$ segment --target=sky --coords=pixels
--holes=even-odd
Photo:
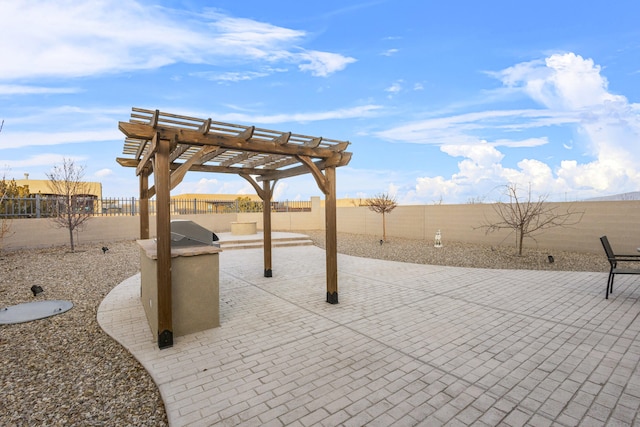
[[[134,107],[351,142],[352,162],[337,169],[337,198],[366,198],[386,192],[402,204],[444,204],[500,201],[508,184],[552,201],[570,201],[640,190],[640,1],[510,0],[326,0],[319,2],[280,0],[148,0],[0,0],[0,173],[9,178],[47,179],[45,175],[65,158],[84,168],[84,180],[102,182],[103,197],[138,197],[136,170],[119,166],[124,139],[117,122],[128,121]],[[172,194],[197,193],[254,194],[250,184],[236,175],[189,173]],[[277,181],[274,200],[303,200],[322,195],[311,175]]]

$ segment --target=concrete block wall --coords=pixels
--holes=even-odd
[[[550,228],[534,235],[535,240],[525,239],[524,244],[525,248],[534,247],[600,253],[602,249],[599,239],[601,235],[607,235],[616,252],[636,253],[640,245],[640,201],[550,203],[549,208],[556,208],[557,213],[565,212],[569,209],[574,212],[584,212],[580,223],[570,226]],[[485,229],[480,226],[484,223],[495,222],[499,219],[491,204],[468,204],[466,205],[443,205],[399,206],[386,216],[387,240],[395,237],[421,239],[433,241],[437,231],[441,230],[443,243],[450,241],[507,246],[515,245],[515,234],[508,230],[501,230],[487,234]],[[364,206],[356,208],[338,208],[338,231],[369,235],[382,236],[382,215],[374,213]]]
[[[600,253],[602,249],[598,238],[606,234],[616,252],[636,253],[640,245],[640,201],[618,201],[614,202],[585,202],[548,204],[562,212],[570,209],[584,213],[581,221],[574,226],[551,228],[535,236],[537,240],[525,239],[525,248],[534,247]],[[450,241],[509,246],[515,245],[515,235],[511,231],[503,230],[488,234],[480,226],[487,221],[494,221],[498,218],[491,204],[466,204],[462,205],[431,205],[399,206],[386,216],[387,239],[400,238],[421,239],[433,242],[436,231],[441,230],[443,245]],[[10,249],[67,245],[69,240],[67,229],[54,228],[52,221],[45,219],[24,219],[12,221],[10,233],[0,243],[3,249]],[[139,218],[132,216],[93,217],[83,231],[76,234],[80,243],[139,239]],[[371,211],[366,207],[338,207],[337,212],[337,222],[338,232],[382,236],[382,215]],[[272,230],[279,231],[323,230],[325,226],[325,213],[318,198],[312,198],[312,212],[285,212],[272,214]],[[256,221],[259,230],[263,230],[262,213],[231,213],[227,214],[173,215],[171,219],[189,219],[215,232],[228,232],[233,221]],[[155,216],[150,216],[150,237],[155,237]]]
[[[69,231],[65,228],[57,228],[50,219],[17,219],[11,221],[9,233],[5,235],[0,244],[3,250],[60,246],[69,244]],[[82,229],[74,233],[74,240],[75,244],[92,243],[105,243],[126,240],[136,240],[140,238],[140,220],[138,216],[111,216],[101,217],[97,216],[91,219],[85,223]],[[173,215],[171,219],[180,219],[191,220],[214,232],[224,232],[230,230],[231,222],[236,220],[236,214],[216,214],[214,215]],[[150,237],[155,238],[155,216],[150,216]]]

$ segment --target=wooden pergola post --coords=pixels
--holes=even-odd
[[[263,182],[263,190],[261,195],[263,202],[263,245],[264,267],[264,277],[272,277],[272,240],[271,217],[271,204],[272,190],[270,181],[267,180]]]
[[[337,227],[336,204],[336,167],[327,167],[325,170],[325,175],[327,186],[327,192],[325,195],[325,228],[326,235],[325,239],[326,245],[326,252],[327,302],[333,304],[338,304],[337,246]]]
[[[139,175],[140,193],[139,204],[140,226],[140,239],[144,240],[149,238],[149,209],[148,186],[148,173],[146,169]]]
[[[157,207],[156,220],[157,258],[157,281],[158,345],[161,349],[173,346],[172,305],[171,260],[170,195],[170,171],[169,156],[170,141],[157,138],[157,150],[154,165],[155,190]]]

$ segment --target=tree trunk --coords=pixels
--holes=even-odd
[[[383,241],[387,242],[386,241],[386,221],[385,214],[384,212],[382,213],[383,219]]]
[[[71,217],[69,215],[68,220],[68,226],[70,237],[70,242],[71,252],[74,252],[75,250],[74,246],[73,229],[71,221]]]
[[[523,244],[524,234],[522,230],[520,228],[519,232],[518,249],[518,255],[521,256],[522,256]]]

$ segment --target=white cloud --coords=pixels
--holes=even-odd
[[[375,135],[381,138],[393,141],[439,145],[448,144],[465,144],[478,143],[484,140],[482,134],[492,130],[507,131],[517,135],[516,131],[532,128],[542,128],[547,126],[569,124],[578,122],[579,118],[575,115],[547,110],[523,109],[525,110],[492,110],[473,112],[450,116],[439,117],[407,123],[387,130],[376,132]],[[530,145],[534,139],[530,138],[523,139],[498,139],[499,145],[508,146],[517,146]],[[545,142],[545,138],[538,138],[537,145]]]
[[[238,177],[234,177],[230,180],[211,178],[203,178],[197,179],[195,174],[188,174],[183,182],[182,182],[172,191],[176,194],[189,194],[193,193],[202,194],[253,194],[255,191],[251,185],[243,179]]]
[[[389,49],[381,53],[381,55],[386,56],[391,56],[399,52],[399,51],[400,50],[392,48],[394,49]]]
[[[12,58],[0,67],[0,80],[31,79],[42,77],[76,77],[117,72],[156,68],[180,62],[196,64],[220,64],[228,62],[253,64],[278,62],[299,64],[302,71],[310,71],[314,76],[326,76],[343,69],[356,59],[329,52],[307,51],[300,47],[307,35],[305,31],[285,28],[249,19],[235,18],[210,10],[199,15],[146,5],[131,0],[104,0],[92,2],[73,0],[62,2],[33,2],[25,0],[15,0],[10,2],[0,2],[0,24],[5,42],[0,44],[0,58]]]
[[[220,73],[218,72],[198,72],[190,73],[190,75],[221,83],[237,82],[242,81],[247,81],[269,76],[275,73],[283,73],[288,71],[288,69],[284,68],[262,67],[260,71],[236,71]]]
[[[465,157],[480,165],[489,165],[500,162],[504,156],[496,149],[485,141],[481,142],[483,143],[471,145],[442,145],[440,150],[454,157]]]
[[[93,130],[88,130],[64,132],[8,132],[3,132],[2,144],[0,144],[0,149],[20,148],[30,146],[48,146],[64,144],[94,142],[106,141],[123,140],[123,134],[116,128],[111,129]]]
[[[625,102],[624,97],[608,93],[608,80],[600,74],[602,68],[589,59],[584,59],[580,56],[572,53],[554,54],[542,61],[538,60],[519,64],[494,74],[506,87],[519,88],[534,100],[551,109],[564,109],[572,111],[579,110],[584,108],[602,105],[607,102]]]
[[[19,85],[4,85],[0,84],[0,95],[22,95],[45,94],[65,94],[76,93],[80,91],[79,89],[75,88],[66,88],[44,87],[39,86]]]
[[[601,67],[573,53],[551,55],[546,59],[521,63],[490,75],[498,77],[509,92],[519,91],[542,105],[542,109],[483,111],[434,118],[410,123],[377,133],[379,137],[394,141],[433,144],[440,145],[442,151],[454,157],[464,157],[458,164],[458,171],[450,177],[419,177],[406,197],[425,201],[438,195],[446,196],[459,203],[466,198],[489,194],[496,186],[511,182],[527,185],[531,184],[534,191],[552,194],[582,194],[586,197],[604,193],[614,193],[637,190],[640,179],[640,152],[636,143],[640,138],[640,105],[629,103],[625,97],[609,92],[607,79],[601,75]],[[517,168],[507,168],[502,165],[504,154],[496,147],[535,147],[551,143],[547,136],[520,138],[495,138],[491,140],[485,136],[498,134],[507,135],[534,129],[543,133],[549,126],[569,127],[580,136],[581,140],[557,143],[565,148],[571,148],[576,144],[582,145],[584,150],[571,150],[563,153],[577,155],[587,153],[586,158],[561,160],[555,168],[539,160],[524,158],[517,162]],[[511,151],[510,156],[516,155],[517,151]]]
[[[213,81],[217,81],[221,83],[253,80],[259,78],[268,76],[272,73],[266,72],[254,72],[249,71],[245,72],[237,72],[215,73],[211,72],[191,73],[192,76],[201,77]]]
[[[114,174],[113,170],[108,168],[106,168],[96,171],[94,175],[99,178],[103,178],[111,176],[115,175]]]
[[[55,164],[62,163],[65,158],[79,162],[85,160],[85,157],[73,156],[66,156],[61,154],[47,153],[44,153],[18,160],[0,160],[0,165],[7,165],[11,170],[29,167],[36,167],[45,166],[50,167]]]
[[[403,81],[402,80],[398,80],[385,89],[385,91],[390,93],[391,94],[395,94],[399,93],[402,89],[402,85]]]
[[[406,197],[400,202],[405,203],[412,203],[418,201],[429,203],[441,200],[445,201],[458,199],[460,191],[460,187],[456,185],[453,181],[448,180],[441,176],[434,177],[421,177],[417,178],[414,190],[408,193]]]
[[[350,63],[356,62],[355,58],[348,57],[338,54],[328,52],[308,51],[298,55],[305,63],[299,64],[299,69],[302,71],[309,71],[313,76],[326,77],[336,72],[344,69]]]
[[[640,152],[632,141],[638,141],[640,137],[640,113],[638,104],[630,104],[624,96],[613,94],[608,91],[608,80],[601,74],[601,68],[590,59],[585,59],[572,53],[553,55],[545,60],[546,78],[541,81],[538,77],[541,73],[532,68],[531,73],[523,72],[510,76],[506,70],[503,74],[515,85],[519,86],[534,99],[549,107],[573,111],[579,119],[577,130],[585,141],[587,149],[592,161],[582,164],[572,159],[562,162],[556,175],[575,188],[589,188],[598,191],[620,192],[637,190],[640,174],[638,167],[640,163]],[[529,85],[529,81],[537,81],[536,86]]]
[[[326,120],[358,118],[375,116],[382,106],[378,105],[364,105],[362,106],[325,111],[302,113],[278,114],[269,116],[261,115],[254,115],[239,113],[216,114],[216,118],[220,120],[234,122],[266,123],[269,124],[289,122],[306,122]]]
[[[276,184],[276,185],[273,191],[273,195],[272,199],[275,200],[284,200],[286,194],[289,187],[288,183],[280,181]]]
[[[209,26],[215,29],[216,41],[221,45],[217,48],[228,52],[233,51],[240,51],[246,55],[258,58],[278,59],[283,56],[288,56],[288,53],[273,48],[281,46],[287,46],[302,39],[306,34],[302,31],[289,29],[249,19],[229,17],[213,10],[205,14],[209,21]]]

